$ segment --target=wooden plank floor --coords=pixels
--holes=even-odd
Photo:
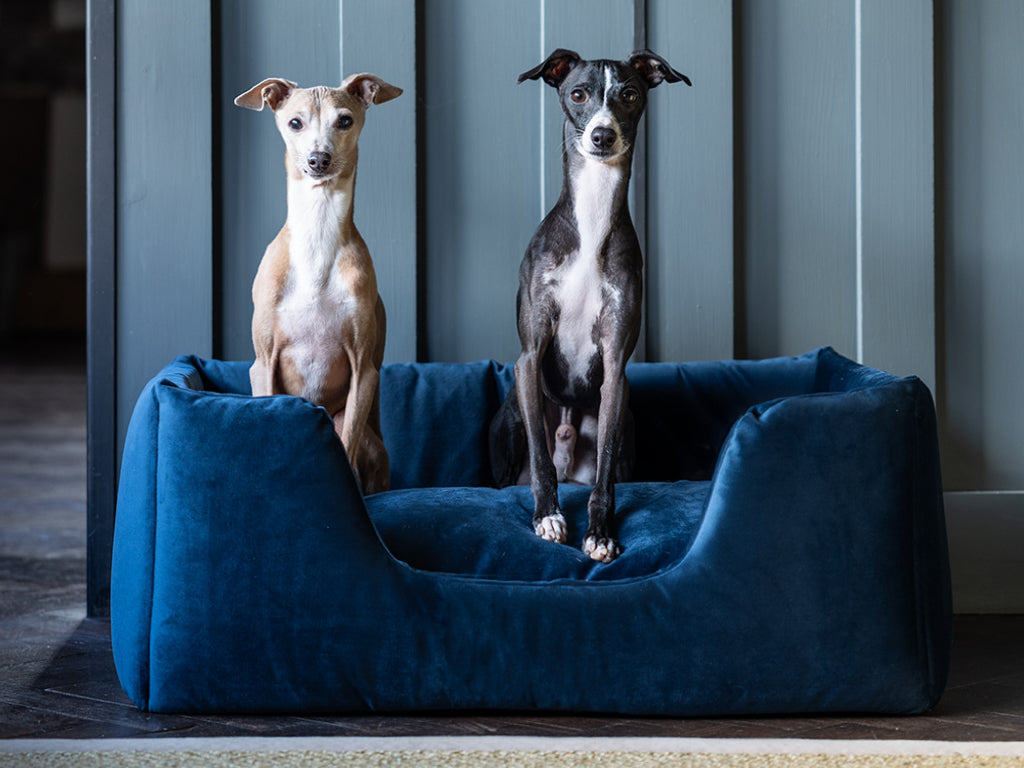
[[[532,713],[452,713],[381,716],[235,717],[151,715],[137,711],[120,689],[112,663],[108,622],[85,619],[85,379],[82,367],[50,364],[16,367],[0,365],[0,738],[85,738],[185,736],[409,736],[444,735],[619,736],[900,739],[1024,741],[1024,617],[957,617],[952,679],[940,706],[923,716],[887,718],[865,716],[698,719],[598,717]]]

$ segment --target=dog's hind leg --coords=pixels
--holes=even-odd
[[[574,415],[572,409],[563,407],[560,411],[559,423],[554,434],[554,445],[552,453],[552,461],[555,467],[558,482],[567,482],[571,478],[574,468],[574,458],[577,436],[577,430],[573,423]]]
[[[517,484],[524,484],[522,476],[526,464],[525,459],[527,448],[526,433],[519,407],[517,393],[514,387],[508,394],[489,425],[489,443],[490,463],[493,479],[497,487],[502,488]]]

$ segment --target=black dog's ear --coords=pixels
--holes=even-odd
[[[517,80],[518,84],[527,79],[536,79],[541,78],[550,85],[557,88],[576,64],[581,60],[579,54],[573,51],[565,49],[557,49],[540,65],[520,75]]]
[[[682,81],[691,87],[692,83],[689,78],[673,69],[665,59],[647,49],[643,49],[634,52],[629,56],[627,63],[638,71],[651,88],[655,87],[664,81],[672,83]]]

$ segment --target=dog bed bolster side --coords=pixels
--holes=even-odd
[[[119,477],[112,562],[111,595],[111,625],[113,652],[117,672],[127,695],[142,709],[148,709],[149,685],[149,634],[152,609],[153,577],[155,557],[155,526],[157,510],[157,439],[160,417],[159,390],[166,387],[204,390],[205,384],[197,366],[198,358],[183,354],[166,366],[145,385],[137,400],[126,432]]]
[[[327,413],[304,400],[290,397],[257,398],[204,391],[202,379],[192,361],[178,359],[147,386],[137,404],[125,448],[116,523],[112,601],[112,635],[117,672],[127,693],[140,708],[154,711],[185,710],[203,700],[204,658],[224,645],[224,637],[252,640],[260,623],[245,614],[266,612],[269,590],[266,584],[317,579],[316,558],[350,560],[354,569],[348,586],[359,581],[359,561],[374,560],[383,568],[392,562],[371,524],[350,467]],[[257,648],[238,648],[238,660],[261,657]],[[216,671],[205,665],[205,675]]]
[[[709,494],[705,518],[688,555],[689,564],[716,573],[716,591],[743,596],[747,605],[734,607],[754,633],[735,640],[749,644],[754,636],[769,644],[783,632],[791,637],[789,656],[775,660],[787,668],[787,689],[798,692],[804,710],[915,713],[934,705],[941,694],[949,667],[948,566],[935,434],[921,414],[932,407],[918,380],[889,378],[884,385],[786,398],[751,408],[734,426],[722,449]],[[725,658],[743,653],[740,647],[722,650]]]

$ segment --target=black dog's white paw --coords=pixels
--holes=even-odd
[[[534,522],[535,532],[540,538],[557,543],[565,543],[567,539],[567,527],[565,517],[559,512],[554,513]]]
[[[582,549],[593,560],[604,563],[610,563],[621,554],[622,550],[621,546],[613,539],[609,537],[602,537],[588,536],[584,541]]]

